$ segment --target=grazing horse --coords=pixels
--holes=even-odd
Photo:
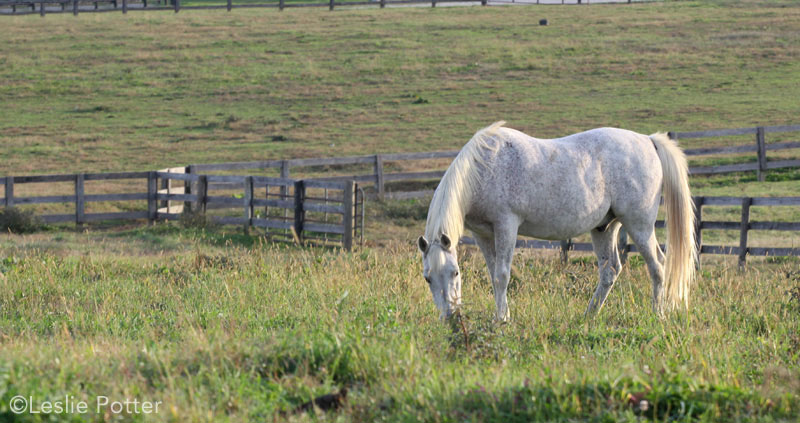
[[[484,256],[494,291],[497,320],[507,321],[510,317],[507,299],[507,289],[517,235],[562,241],[590,231],[595,254],[598,258],[599,282],[585,313],[590,315],[600,310],[621,269],[616,239],[621,226],[630,235],[646,263],[652,282],[653,310],[660,315],[666,310],[688,305],[689,291],[694,278],[696,254],[693,205],[688,183],[688,170],[685,155],[675,142],[662,133],[648,136],[622,129],[599,128],[557,139],[537,139],[497,122],[475,134],[452,162],[436,189],[429,208],[424,236],[419,236],[418,245],[423,257],[424,275],[442,319],[450,317],[461,303],[461,284],[456,247],[465,228],[470,230]],[[667,220],[667,254],[661,251],[654,232],[662,189]]]

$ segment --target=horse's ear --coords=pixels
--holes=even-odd
[[[426,240],[424,236],[420,236],[417,241],[419,250],[423,253],[426,253],[428,249],[429,245],[428,241]]]
[[[445,234],[442,234],[441,237],[441,244],[444,249],[448,249],[449,250],[451,246],[451,241],[449,237]]]

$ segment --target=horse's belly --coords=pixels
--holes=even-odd
[[[526,216],[518,230],[520,235],[549,240],[561,240],[575,237],[588,232],[603,223],[605,218],[607,221],[608,207],[580,213],[571,213],[567,211],[557,214],[552,214],[545,218],[538,216]]]
[[[574,225],[568,228],[561,228],[550,225],[538,223],[530,223],[524,222],[520,227],[518,231],[519,235],[548,240],[561,240],[576,237],[589,231],[595,227],[594,225],[576,226]]]

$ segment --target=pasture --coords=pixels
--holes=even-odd
[[[4,238],[0,277],[2,313],[2,406],[21,392],[41,401],[71,395],[90,402],[98,395],[162,402],[167,406],[159,415],[124,415],[126,421],[258,421],[282,419],[279,410],[290,410],[313,397],[348,387],[350,392],[344,410],[319,418],[338,421],[520,421],[543,420],[636,421],[640,419],[724,421],[791,421],[797,417],[800,299],[797,261],[776,261],[752,267],[744,274],[725,266],[704,269],[688,314],[659,321],[651,312],[649,279],[639,256],[631,258],[600,316],[589,322],[581,318],[597,278],[593,260],[576,259],[562,268],[555,258],[522,253],[516,258],[510,292],[513,323],[493,327],[494,302],[482,259],[473,249],[461,253],[466,317],[455,333],[439,322],[413,246],[405,243],[347,254],[251,244],[240,238],[160,226],[110,235],[87,233]],[[6,421],[38,421],[39,416],[17,416],[2,408]],[[108,415],[87,415],[86,420],[103,421]],[[643,397],[649,402],[645,410],[638,405]],[[304,420],[311,417],[289,415],[285,418]]]
[[[706,257],[688,311],[660,320],[651,313],[649,277],[639,256],[630,256],[602,312],[590,321],[581,317],[597,280],[593,257],[576,254],[563,266],[553,253],[520,251],[515,259],[509,294],[512,322],[493,325],[494,302],[482,257],[472,246],[460,250],[465,305],[460,319],[451,327],[438,321],[413,240],[422,233],[427,203],[419,200],[367,204],[367,246],[350,253],[266,244],[258,235],[246,236],[234,229],[184,227],[176,223],[124,226],[51,227],[31,235],[0,235],[0,421],[284,421],[796,421],[800,416],[800,264],[796,258],[749,259],[746,271],[737,271],[734,257]],[[3,17],[4,39],[0,51],[0,174],[151,170],[178,164],[456,149],[475,131],[499,118],[535,136],[551,137],[606,124],[645,132],[797,123],[797,100],[800,96],[800,7],[790,2],[710,1],[579,7],[546,6],[383,10],[263,10],[31,17]],[[799,195],[800,171],[772,171],[764,183],[748,173],[691,179],[694,195]],[[36,405],[66,397],[92,404],[89,414],[14,414],[9,405],[15,395],[30,396]],[[93,412],[97,397],[162,402],[157,414]],[[304,401],[347,387],[345,406],[332,413],[293,413]],[[764,243],[797,246],[796,233],[767,234]],[[785,208],[761,217],[798,221],[797,208]],[[736,219],[737,210],[719,209],[709,216]],[[721,230],[707,240],[724,240],[730,235]],[[774,141],[797,141],[790,133]]]

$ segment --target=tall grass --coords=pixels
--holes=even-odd
[[[561,267],[553,258],[521,253],[516,259],[510,290],[513,323],[494,326],[491,290],[480,255],[473,248],[462,251],[465,307],[455,330],[439,321],[423,279],[417,254],[409,244],[345,253],[263,245],[258,239],[251,248],[232,242],[222,249],[200,232],[152,230],[151,237],[180,239],[193,245],[189,251],[140,255],[105,253],[105,241],[97,241],[88,255],[4,246],[0,270],[0,416],[9,421],[69,420],[72,416],[15,415],[4,408],[14,395],[29,395],[38,401],[70,395],[90,400],[98,396],[164,401],[159,414],[121,416],[124,421],[242,421],[311,418],[307,415],[283,414],[315,396],[347,387],[350,391],[345,408],[323,419],[410,421],[503,421],[558,420],[633,421],[639,419],[725,421],[788,420],[798,417],[800,373],[800,279],[795,262],[762,263],[742,274],[722,267],[704,269],[689,313],[659,320],[650,312],[649,283],[642,261],[631,258],[603,312],[595,320],[583,320],[582,313],[596,281],[594,264],[581,258]],[[103,421],[107,416],[88,413],[75,421]]]

